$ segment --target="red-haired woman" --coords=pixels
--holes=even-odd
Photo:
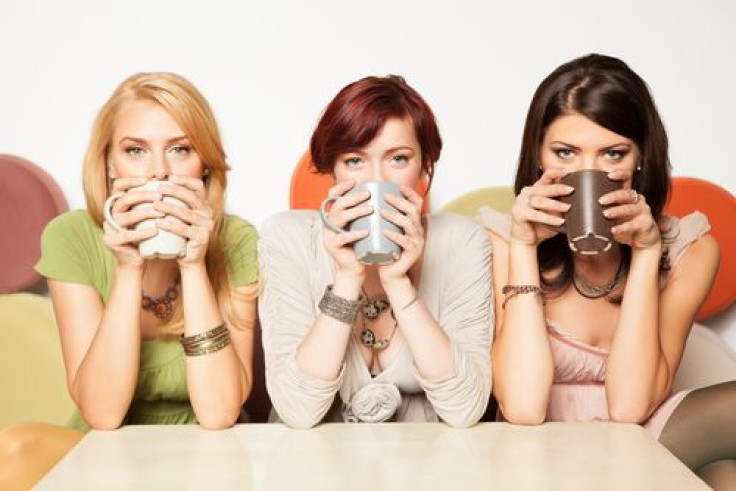
[[[400,212],[381,211],[382,217],[398,226],[404,233],[387,232],[385,236],[401,247],[400,259],[387,264],[366,266],[357,260],[351,244],[367,235],[365,231],[336,233],[324,227],[317,212],[293,211],[277,215],[264,224],[259,248],[265,283],[259,307],[263,329],[267,384],[278,419],[293,427],[311,427],[322,421],[444,421],[453,426],[470,426],[479,420],[487,405],[490,389],[489,349],[493,319],[490,268],[490,241],[481,226],[458,216],[422,215],[423,198],[415,189],[421,179],[430,179],[441,150],[441,138],[432,112],[422,97],[400,77],[367,77],[344,87],[327,107],[312,136],[310,150],[319,172],[333,175],[336,182],[329,195],[337,196],[328,217],[339,227],[375,211],[365,204],[368,192],[348,193],[355,185],[370,181],[388,181],[399,185],[401,196],[389,196],[385,200]]]

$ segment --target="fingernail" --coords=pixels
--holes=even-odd
[[[566,186],[566,187],[568,194],[572,193],[575,189],[574,187],[570,186]]]
[[[606,209],[607,210],[603,210],[603,215],[608,218],[610,215],[610,210]]]

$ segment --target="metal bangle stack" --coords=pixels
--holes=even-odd
[[[186,337],[182,335],[180,342],[187,356],[199,356],[204,355],[218,351],[224,348],[231,343],[230,333],[225,323],[202,333]]]

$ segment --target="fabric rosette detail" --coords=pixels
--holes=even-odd
[[[398,408],[401,404],[402,400],[400,392],[396,386],[390,383],[369,383],[356,391],[352,396],[349,402],[343,406],[343,419],[347,422],[358,422],[375,423],[387,421],[393,416]]]

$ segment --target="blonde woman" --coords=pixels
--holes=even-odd
[[[42,237],[42,256],[36,268],[47,277],[59,328],[69,390],[78,410],[67,429],[39,424],[13,425],[0,436],[0,461],[0,483],[27,487],[37,481],[89,428],[111,430],[126,424],[199,424],[207,428],[227,428],[237,421],[251,389],[251,360],[258,274],[255,229],[245,221],[223,213],[227,166],[215,119],[205,99],[190,82],[175,74],[143,72],[127,79],[118,87],[97,116],[84,163],[84,186],[88,209],[69,212],[49,224]],[[161,229],[186,238],[185,254],[175,259],[142,259],[137,244],[158,233]],[[103,220],[103,206],[109,195],[121,193],[110,212],[120,231]],[[153,192],[134,189],[151,180],[167,181]],[[154,220],[155,226],[135,231],[132,226],[143,220]],[[187,206],[177,206],[162,198],[175,197]]]

